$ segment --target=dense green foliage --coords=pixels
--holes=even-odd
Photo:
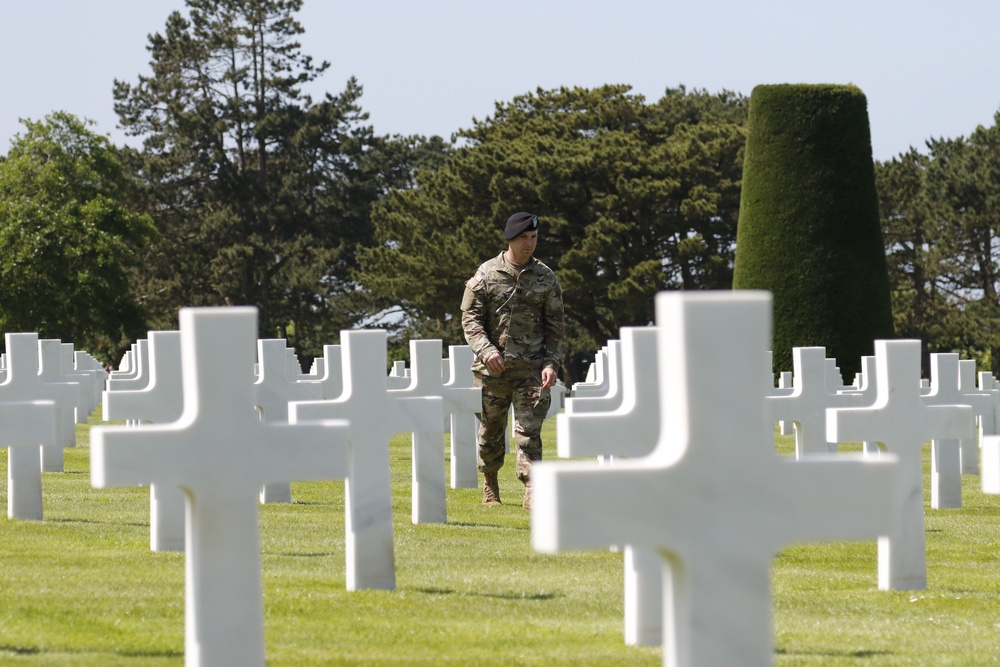
[[[175,327],[177,307],[207,305],[254,305],[260,309],[261,336],[287,338],[300,353],[315,354],[368,311],[351,275],[357,248],[372,241],[367,209],[389,186],[404,186],[410,179],[410,162],[418,159],[425,142],[415,139],[389,140],[375,136],[359,103],[362,87],[352,78],[343,92],[315,102],[301,90],[328,67],[301,53],[296,37],[304,30],[294,18],[302,0],[188,0],[189,16],[171,13],[164,33],[149,36],[152,74],[134,84],[115,81],[115,108],[127,133],[144,138],[143,149],[132,158],[137,177],[144,185],[145,204],[162,236],[147,257],[141,302],[151,311],[151,327]],[[445,150],[439,139],[430,147]]]
[[[893,290],[893,308],[898,335],[924,340],[926,352],[959,351],[980,361],[980,365],[1000,375],[1000,192],[1000,112],[990,127],[980,126],[966,138],[928,140],[926,155],[913,150],[875,166]]]
[[[645,326],[653,320],[653,294],[664,289],[729,288],[746,117],[745,99],[735,94],[672,89],[652,105],[625,86],[606,86],[595,89],[540,90],[497,105],[494,115],[458,133],[461,145],[436,171],[419,172],[415,188],[393,190],[373,208],[378,247],[362,249],[358,280],[368,289],[387,296],[405,317],[409,335],[442,337],[452,343],[461,342],[459,306],[464,285],[478,265],[504,248],[502,229],[509,214],[522,209],[540,214],[538,258],[554,268],[565,292],[568,327],[568,362],[590,355],[624,326]]]
[[[56,112],[37,122],[23,121],[27,131],[15,137],[9,154],[0,160],[0,332],[35,331],[43,338],[59,338],[106,360],[145,332],[145,319],[131,288],[142,253],[155,234],[150,219],[130,206],[133,194],[117,150],[107,138],[93,133],[84,122],[65,112]]]
[[[743,289],[766,289],[774,292],[774,367],[790,369],[793,346],[823,346],[837,359],[848,381],[860,370],[861,356],[873,354],[873,340],[894,337],[887,271],[874,179],[866,99],[857,87],[828,85],[772,85],[755,87],[750,99],[750,111],[733,287]]]
[[[63,111],[34,123],[0,162],[0,323],[4,330],[29,330],[70,341],[106,359],[115,359],[147,329],[175,328],[177,310],[183,306],[249,304],[261,309],[261,337],[286,337],[306,363],[345,328],[385,326],[404,355],[410,337],[441,337],[448,343],[462,343],[458,312],[463,285],[479,263],[503,249],[503,223],[513,210],[535,210],[543,220],[537,256],[555,269],[566,293],[568,337],[563,379],[579,380],[583,363],[622,327],[652,322],[652,297],[658,290],[730,288],[735,272],[737,285],[775,290],[776,368],[789,368],[791,345],[826,345],[848,375],[873,338],[892,334],[884,306],[886,254],[895,333],[925,341],[925,352],[958,350],[1000,373],[1000,129],[979,127],[967,137],[928,140],[926,152],[912,150],[874,168],[883,239],[877,240],[865,98],[851,86],[764,86],[757,92],[761,109],[767,96],[799,91],[756,113],[755,126],[774,140],[754,143],[740,231],[740,261],[734,266],[749,101],[738,93],[670,88],[653,103],[622,85],[544,90],[497,102],[494,114],[457,131],[451,139],[377,135],[361,105],[362,86],[352,77],[341,92],[315,101],[307,95],[329,67],[300,52],[299,0],[188,0],[148,42],[149,72],[113,85],[120,126],[143,142],[140,148],[118,148]]]

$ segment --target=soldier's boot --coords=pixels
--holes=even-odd
[[[526,457],[520,449],[518,453],[516,476],[524,485],[524,495],[522,503],[522,507],[530,510],[532,502],[531,471],[534,461]]]
[[[493,506],[501,504],[498,481],[498,472],[484,472],[484,483],[482,504]]]

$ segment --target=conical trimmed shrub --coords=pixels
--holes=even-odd
[[[774,360],[775,370],[791,370],[791,348],[798,346],[825,346],[829,355],[836,358],[848,382],[860,368],[861,356],[873,354],[874,339],[894,337],[887,266],[878,210],[866,97],[855,85],[758,85],[751,94],[733,280],[733,289],[765,289],[773,292]]]

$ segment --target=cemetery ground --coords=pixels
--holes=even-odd
[[[660,665],[661,650],[623,645],[622,555],[612,550],[543,555],[531,549],[529,513],[520,507],[521,485],[514,479],[512,461],[500,472],[502,507],[482,507],[479,489],[448,489],[448,524],[410,524],[410,437],[397,434],[391,442],[397,591],[345,591],[343,482],[293,483],[293,503],[260,506],[266,652],[269,666],[346,665]],[[149,489],[90,488],[88,425],[79,425],[78,447],[66,450],[66,472],[43,474],[45,521],[0,520],[0,665],[183,665],[184,636],[184,555],[149,551]],[[876,542],[792,546],[779,553],[772,570],[776,665],[994,665],[1000,650],[1000,497],[981,494],[978,476],[963,476],[963,509],[930,510],[925,497],[929,586],[926,591],[876,591]],[[549,420],[543,433],[547,459],[555,459],[555,420]],[[778,437],[779,452],[793,454],[792,437]],[[0,480],[6,480],[6,450],[0,450]],[[925,449],[925,475],[929,474],[929,444]],[[691,511],[697,508],[663,508],[667,511]]]

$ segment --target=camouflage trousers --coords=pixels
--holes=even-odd
[[[498,377],[491,377],[475,374],[475,384],[482,388],[482,411],[478,414],[481,424],[478,441],[478,469],[482,472],[495,472],[503,466],[505,455],[505,434],[508,422],[508,413],[512,404],[514,411],[514,439],[516,446],[516,476],[524,483],[529,479],[532,462],[542,458],[541,427],[550,405],[551,395],[548,389],[542,390],[540,373],[536,371],[530,374],[514,374],[509,371]]]

